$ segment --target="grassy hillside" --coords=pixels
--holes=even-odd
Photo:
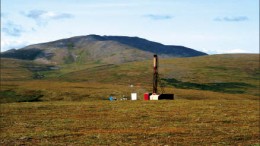
[[[180,86],[182,88],[190,87],[194,89],[203,89],[203,85],[207,85],[206,88],[211,86],[216,88],[220,88],[220,90],[215,90],[220,92],[222,87],[224,92],[237,93],[243,93],[255,95],[259,95],[259,81],[260,77],[259,60],[259,55],[239,54],[234,55],[217,55],[201,57],[184,59],[164,60],[161,63],[162,73],[166,72],[164,77],[168,82],[176,87]],[[196,88],[196,85],[201,87]]]
[[[259,77],[260,73],[259,68],[259,55],[240,54],[235,55],[218,55],[188,58],[160,59],[160,64],[159,68],[160,76],[163,85],[169,87],[173,86],[173,87],[185,89],[192,89],[205,90],[228,93],[244,93],[254,95],[259,95],[258,91],[259,87]],[[126,63],[121,65],[101,65],[76,71],[75,70],[61,75],[61,71],[53,73],[59,74],[59,80],[74,81],[92,81],[104,83],[110,83],[122,85],[137,85],[145,87],[152,87],[152,60],[147,61]]]
[[[52,70],[53,66],[42,65],[27,61],[21,61],[9,59],[3,59],[1,67],[1,77],[2,83],[1,88],[2,96],[10,98],[14,95],[18,98],[28,94],[29,97],[40,97],[44,100],[75,100],[104,99],[111,95],[119,97],[129,96],[131,92],[137,92],[140,99],[144,92],[152,92],[152,60],[146,61],[132,62],[121,64],[106,64],[98,62],[89,62],[85,64],[72,63],[64,65]],[[220,97],[227,99],[238,99],[243,98],[258,99],[259,93],[259,55],[250,54],[237,54],[233,55],[218,55],[198,57],[188,58],[160,59],[159,67],[160,77],[166,93],[174,93],[178,98],[195,99],[214,99]],[[134,88],[129,86],[134,84]]]
[[[1,70],[1,81],[20,81],[36,79],[41,78],[44,78],[39,76],[42,74],[40,72],[55,70],[59,68],[59,67],[51,65],[42,64],[31,61],[21,60],[15,59],[1,58],[1,62],[0,66]]]

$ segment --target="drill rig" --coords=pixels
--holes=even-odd
[[[159,78],[158,67],[158,57],[155,53],[153,60],[153,92],[151,93],[145,93],[144,96],[144,100],[173,100],[174,98],[174,94],[167,94],[161,93],[163,94],[158,94],[158,90],[157,90]]]

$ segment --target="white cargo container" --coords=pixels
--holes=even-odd
[[[131,93],[131,100],[137,100],[137,93]]]
[[[158,100],[159,99],[159,95],[151,95],[150,98],[150,100]]]

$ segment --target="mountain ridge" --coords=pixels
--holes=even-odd
[[[28,60],[33,60],[44,63],[55,64],[66,64],[76,62],[82,63],[88,61],[98,61],[106,63],[111,63],[115,64],[127,62],[136,61],[146,60],[150,58],[154,54],[158,54],[161,58],[178,57],[191,57],[207,55],[207,54],[203,52],[197,51],[193,49],[181,46],[167,45],[147,40],[143,38],[136,37],[122,36],[104,36],[96,35],[90,34],[92,35],[78,36],[67,38],[61,39],[49,42],[42,43],[30,45],[20,49],[15,50],[11,50],[1,53],[1,57]]]

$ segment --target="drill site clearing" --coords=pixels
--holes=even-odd
[[[162,83],[160,81],[158,67],[159,69],[159,60],[157,55],[155,54],[153,58],[153,92],[151,93],[144,93],[143,100],[174,100],[174,94],[168,93],[163,93],[164,91],[163,87],[161,85],[162,94],[158,94],[158,83]],[[131,93],[131,100],[137,100],[137,93]],[[110,95],[109,100],[112,101],[116,100],[118,99]],[[124,97],[119,100],[126,100],[128,99]],[[133,85],[129,86],[132,87],[133,87]]]

